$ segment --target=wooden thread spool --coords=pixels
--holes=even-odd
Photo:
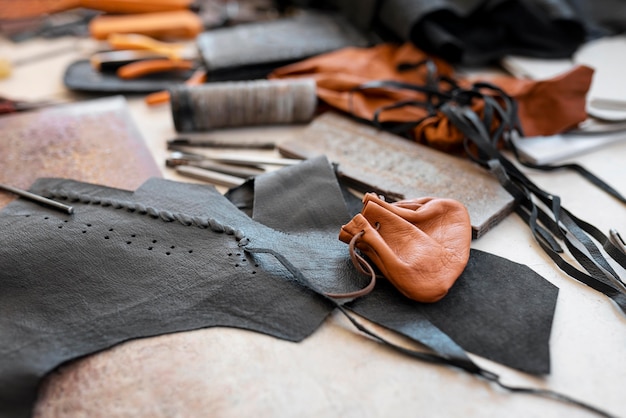
[[[317,106],[316,85],[314,79],[294,79],[292,80],[258,80],[238,82],[211,83],[199,86],[176,86],[170,90],[172,115],[177,132],[205,131],[219,128],[276,124],[303,123],[310,121],[313,117]]]

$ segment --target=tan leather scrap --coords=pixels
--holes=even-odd
[[[419,302],[435,302],[443,298],[464,270],[469,258],[471,238],[471,227],[468,212],[460,202],[450,199],[425,197],[390,203],[384,201],[371,192],[364,196],[362,211],[340,229],[339,239],[345,243],[355,242],[356,247],[373,262],[384,276],[404,295]]]
[[[471,78],[459,76],[448,62],[426,54],[409,43],[400,45],[381,44],[368,48],[345,48],[282,67],[270,74],[270,78],[312,77],[316,80],[318,97],[332,107],[371,121],[376,111],[382,107],[403,101],[425,101],[425,93],[403,89],[380,88],[354,91],[356,87],[372,81],[395,81],[422,85],[426,84],[429,74],[425,65],[408,70],[400,70],[399,66],[430,60],[434,64],[438,76],[454,78],[460,87],[469,87],[473,82],[482,81],[493,83],[517,101],[521,126],[526,136],[553,135],[575,127],[586,118],[585,104],[593,73],[592,68],[580,66],[548,80],[535,81],[506,76]],[[463,137],[462,133],[448,121],[446,117],[438,112],[432,116],[424,107],[408,106],[381,112],[380,122],[397,122],[422,121],[411,131],[415,140],[441,150],[448,151],[460,150]],[[474,110],[480,113],[479,103]],[[441,80],[440,87],[448,87]]]

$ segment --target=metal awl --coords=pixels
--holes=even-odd
[[[42,196],[37,194],[32,193],[9,185],[0,184],[0,189],[7,191],[30,200],[36,202],[37,202],[64,212],[70,214],[74,213],[74,209],[73,207]]]

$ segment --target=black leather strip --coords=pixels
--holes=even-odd
[[[509,161],[498,149],[499,138],[492,135],[487,124],[483,121],[469,108],[450,103],[439,108],[480,152],[473,158],[483,164],[491,167],[503,186],[513,194],[527,211],[523,217],[528,223],[535,237],[542,248],[559,267],[570,276],[605,294],[616,301],[621,310],[626,313],[622,300],[626,293],[622,280],[612,268],[591,237],[595,238],[604,247],[609,239],[598,230],[570,215],[569,211],[561,206],[559,197],[544,191],[537,186]],[[554,221],[550,229],[554,235],[565,243],[570,252],[586,272],[581,271],[565,261],[555,250],[556,248],[548,237],[545,229],[541,228],[538,222],[540,213],[533,199],[533,195],[548,206]],[[514,115],[502,122],[514,127]],[[493,100],[489,99],[485,101],[485,108],[494,108]],[[578,245],[572,241],[572,236],[585,247],[585,252],[579,249]],[[616,261],[621,264],[623,257],[618,256]],[[507,112],[499,112],[501,117]]]
[[[517,159],[520,163],[529,168],[544,171],[570,170],[574,171],[602,190],[615,198],[622,203],[626,203],[626,198],[618,191],[610,185],[582,166],[578,164],[572,163],[556,165],[539,165],[531,163],[520,156],[513,142],[511,142],[509,148],[514,151]]]
[[[335,300],[329,299],[335,306],[358,330],[393,349],[409,356],[425,362],[449,366],[461,369],[473,375],[484,378],[511,392],[524,393],[548,398],[574,405],[603,417],[614,418],[611,414],[601,409],[558,392],[545,389],[513,386],[505,384],[501,381],[500,377],[494,373],[482,368],[475,363],[461,350],[456,350],[456,345],[450,340],[443,339],[444,335],[430,323],[417,318],[411,324],[410,329],[403,329],[402,334],[411,337],[420,342],[433,351],[433,353],[424,352],[402,346],[392,341],[359,322],[351,312]],[[271,249],[255,248],[244,246],[245,250],[251,253],[265,253],[274,255],[301,283],[309,282],[298,269],[293,266],[285,256]],[[423,340],[424,336],[437,336],[437,338]],[[308,284],[314,289],[313,284]],[[415,333],[416,328],[419,332]]]
[[[451,123],[465,135],[464,146],[469,158],[492,172],[520,205],[516,211],[528,224],[536,240],[559,268],[572,277],[605,294],[617,302],[621,310],[626,314],[626,306],[623,301],[626,297],[626,288],[623,281],[605,258],[611,258],[624,267],[626,263],[626,256],[598,229],[574,216],[561,205],[559,197],[543,190],[535,184],[500,152],[502,145],[508,146],[519,161],[526,167],[549,171],[569,168],[620,201],[626,203],[626,199],[615,189],[578,164],[566,164],[555,166],[529,164],[521,159],[511,139],[522,134],[517,111],[517,103],[497,86],[484,82],[476,83],[469,89],[462,89],[452,81],[450,90],[436,92],[436,85],[430,84],[421,86],[391,81],[372,81],[356,89],[379,88],[402,89],[427,93],[429,99],[436,98],[437,103],[411,103],[429,109],[435,109],[445,115]],[[563,259],[560,254],[562,250],[557,240],[564,242],[567,248],[584,270],[580,270]],[[468,105],[477,100],[483,101],[483,114],[480,118]],[[535,199],[544,204],[551,215],[539,208]],[[497,129],[493,129],[493,120],[498,120]],[[405,123],[403,127],[410,128],[411,124]],[[379,124],[377,118],[372,123]],[[584,252],[579,246],[584,246]]]

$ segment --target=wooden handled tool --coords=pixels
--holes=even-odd
[[[92,65],[96,68],[102,68],[106,58],[123,53],[130,56],[134,52],[138,54],[138,60],[121,66],[117,69],[116,74],[123,79],[132,79],[154,73],[175,70],[190,70],[196,66],[197,51],[184,43],[170,43],[162,42],[145,35],[137,34],[127,34],[113,33],[106,38],[108,42],[114,50],[122,49],[124,51],[116,51],[95,54],[92,58]],[[199,84],[205,81],[205,72],[192,76],[187,84]],[[145,52],[158,55],[152,58],[140,56]]]
[[[169,102],[170,98],[169,91],[165,90],[155,92],[148,95],[144,98],[144,101],[147,105],[152,106]],[[205,82],[207,78],[207,74],[205,70],[201,68],[195,71],[191,77],[185,81],[185,84],[191,86],[195,85],[199,85]]]
[[[191,70],[195,63],[191,61],[181,61],[165,59],[156,59],[152,60],[140,61],[125,65],[116,72],[117,76],[123,79],[135,79],[150,74],[175,70]]]
[[[0,0],[0,20],[9,20],[30,18],[77,8],[86,8],[98,10],[109,13],[123,14],[124,13],[144,13],[188,9],[192,4],[194,0],[21,0],[18,2],[14,0]]]
[[[123,15],[106,15],[98,16],[91,20],[89,26],[89,30],[92,37],[99,40],[107,39],[112,34],[141,34],[160,39],[167,38],[194,39],[203,30],[204,26],[201,17],[190,10],[176,10],[171,11]]]
[[[106,39],[111,48],[115,50],[141,50],[150,51],[173,60],[188,59],[193,59],[197,58],[197,51],[190,52],[188,44],[182,43],[162,42],[148,36],[134,33],[130,34],[112,33]]]

